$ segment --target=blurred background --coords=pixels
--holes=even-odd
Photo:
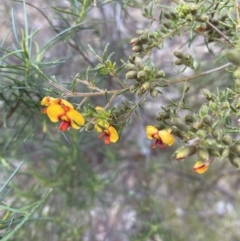
[[[43,97],[50,94],[46,89],[52,88],[46,79],[54,76],[64,87],[69,88],[73,78],[79,73],[85,78],[88,69],[89,78],[93,78],[98,61],[88,48],[89,44],[100,56],[108,43],[108,54],[114,52],[112,59],[118,66],[127,61],[132,52],[130,42],[136,35],[135,30],[149,28],[156,29],[159,25],[142,16],[142,6],[147,2],[139,0],[103,1],[97,0],[89,5],[83,17],[77,23],[75,14],[83,9],[84,1],[77,0],[61,1],[32,0],[23,5],[22,1],[1,1],[0,6],[1,53],[0,96],[0,137],[1,183],[5,182],[12,172],[23,162],[22,166],[9,185],[10,191],[3,201],[6,205],[18,209],[36,202],[51,189],[53,190],[47,199],[32,215],[32,219],[19,229],[12,240],[91,241],[210,241],[223,240],[236,241],[240,240],[239,172],[227,162],[216,160],[203,176],[193,172],[194,157],[182,162],[171,160],[171,155],[182,143],[178,139],[170,148],[151,150],[151,141],[146,138],[145,126],[155,124],[155,116],[162,106],[168,105],[170,99],[179,100],[183,89],[182,83],[163,88],[164,93],[155,100],[147,98],[144,109],[139,111],[140,119],[133,114],[129,125],[123,132],[119,141],[108,146],[98,139],[98,133],[70,130],[65,134],[59,132],[55,123],[51,123],[41,112],[40,102]],[[194,70],[181,73],[180,66],[175,66],[173,52],[179,49],[190,53],[195,56],[202,71],[217,67],[222,60],[214,61],[222,49],[210,45],[212,52],[204,45],[204,38],[198,37],[190,47],[186,43],[188,36],[184,34],[165,42],[163,48],[156,50],[153,54],[153,63],[166,72],[166,78],[177,79],[182,76],[194,74]],[[201,89],[208,88],[212,91],[232,86],[230,75],[223,71],[193,80],[189,84],[190,89],[187,95],[191,108],[198,110],[204,100]],[[104,89],[117,89],[121,87],[112,77],[105,75],[96,75],[96,85]],[[112,105],[117,105],[123,101],[136,101],[137,97],[131,93],[117,97]],[[166,11],[165,5],[170,9],[176,7],[169,1],[158,1],[155,12]],[[23,37],[27,31],[32,40],[28,42],[29,55],[18,49],[24,49]],[[106,98],[89,98],[90,105],[106,105]],[[86,87],[78,84],[75,91],[82,92],[86,91]],[[120,79],[125,80],[125,69],[118,74]],[[70,98],[71,103],[79,103],[81,98]],[[221,77],[222,81],[215,81]]]

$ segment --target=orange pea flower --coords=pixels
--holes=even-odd
[[[102,132],[99,136],[100,139],[104,138],[104,143],[108,145],[109,144],[112,142],[112,143],[116,143],[118,141],[119,137],[117,132],[115,128],[109,124],[107,120],[109,116],[110,115],[106,112],[104,110],[101,106],[96,106],[95,109],[98,112],[102,114],[103,114],[101,119],[97,120],[97,121],[94,128],[99,132]]]
[[[156,139],[153,144],[152,147],[153,149],[157,147],[158,144],[161,148],[165,148],[167,146],[171,146],[174,142],[174,136],[172,135],[172,131],[169,127],[169,129],[159,130],[155,127],[150,125],[146,127],[146,134],[148,139]]]
[[[210,164],[210,162],[208,161],[203,163],[202,161],[197,161],[194,166],[193,169],[194,171],[200,174],[203,174],[208,168]]]
[[[47,114],[49,118],[52,122],[56,122],[61,121],[60,125],[59,126],[59,130],[64,131],[68,130],[71,127],[75,129],[80,129],[83,124],[84,126],[84,119],[82,115],[82,114],[75,110],[71,103],[63,99],[50,97],[44,97],[42,101],[41,100],[41,105],[47,106],[47,108],[43,109],[43,113]]]
[[[95,124],[95,128],[98,132],[102,132],[99,136],[100,139],[104,138],[104,143],[106,144],[115,143],[117,142],[119,138],[118,134],[116,130],[113,126],[109,125],[109,123],[107,122],[99,121]]]

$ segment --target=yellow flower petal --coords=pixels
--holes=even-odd
[[[66,106],[70,108],[70,109],[74,109],[73,105],[69,102],[63,99],[59,99],[61,100],[60,103],[61,104]]]
[[[188,157],[192,155],[196,152],[196,147],[194,146],[184,146],[180,148],[175,152],[175,156],[177,160],[183,160]]]
[[[100,126],[104,127],[106,130],[109,126],[109,123],[106,121],[101,120],[97,121],[94,127],[98,132],[103,132],[104,131]]]
[[[65,106],[69,107],[70,109],[74,109],[73,105],[69,102],[63,99],[50,97],[48,96],[47,96],[43,98],[41,102],[41,105],[48,106],[52,104],[64,105]]]
[[[56,99],[52,97],[47,96],[43,98],[41,102],[41,105],[48,106],[51,104],[52,104],[53,101],[56,100]]]
[[[71,124],[72,128],[76,129],[80,129],[83,124],[84,126],[85,121],[82,115],[82,114],[77,111],[73,109],[69,109],[66,113],[66,116],[71,120]]]
[[[171,146],[174,142],[174,136],[171,134],[172,130],[170,129],[165,129],[167,130],[162,130],[158,131],[158,134],[163,143],[169,146]]]
[[[146,134],[148,139],[152,139],[156,137],[153,137],[154,135],[158,133],[158,129],[156,127],[152,126],[148,125],[150,126],[146,126]]]
[[[117,132],[116,129],[112,126],[111,125],[108,129],[109,134],[110,138],[110,141],[114,143],[118,141],[119,137]]]
[[[48,106],[46,112],[48,116],[52,122],[58,122],[61,118],[61,116],[65,114],[65,112],[62,106],[57,104],[50,104],[52,105]]]
[[[104,108],[100,106],[96,106],[95,109],[97,111],[102,111],[103,109]]]
[[[193,169],[194,171],[200,174],[203,174],[208,168],[210,164],[210,162],[208,162],[202,163],[201,161],[197,161],[194,166]]]

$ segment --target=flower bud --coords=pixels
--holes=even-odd
[[[180,59],[183,59],[184,56],[182,52],[178,51],[176,51],[172,54],[175,54],[173,55]]]
[[[161,78],[165,76],[165,72],[163,70],[159,70],[157,73],[156,78]]]
[[[208,138],[204,140],[201,142],[201,143],[203,147],[208,148],[213,148],[217,146],[217,143],[215,139]]]
[[[177,16],[174,12],[170,12],[171,19],[176,19],[177,17]]]
[[[155,41],[151,44],[151,46],[152,48],[160,46],[159,45],[159,43]]]
[[[138,72],[136,71],[130,71],[126,73],[126,79],[133,79],[137,78]]]
[[[202,117],[202,118],[206,115],[208,114],[208,108],[206,104],[205,104],[203,105],[202,105],[200,110],[199,111],[200,117]]]
[[[203,163],[202,160],[197,160],[193,168],[194,171],[200,174],[202,174],[206,172],[211,162],[209,161]]]
[[[197,156],[198,155],[200,159],[204,160],[208,160],[209,158],[209,154],[207,150],[203,148],[198,148],[197,152]]]
[[[206,22],[210,19],[209,18],[206,14],[201,14],[203,15],[198,15],[195,20],[199,22]]]
[[[196,133],[197,136],[201,139],[205,138],[206,136],[206,131],[204,130],[198,130]]]
[[[192,115],[188,114],[184,117],[185,122],[189,124],[194,122],[194,117]]]
[[[198,130],[198,129],[202,129],[204,126],[202,122],[195,122],[192,124],[193,128],[194,128]]]
[[[149,38],[153,39],[157,38],[156,37],[155,33],[149,33],[148,36]]]
[[[188,131],[188,127],[182,119],[177,117],[178,118],[174,118],[171,120],[172,124],[182,131]]]
[[[136,56],[134,61],[136,65],[139,69],[142,69],[144,67],[143,62],[141,58],[137,56],[137,58]]]
[[[190,14],[188,14],[185,18],[186,21],[188,22],[192,22],[193,20],[193,16]]]
[[[236,79],[235,82],[235,87],[236,89],[240,89],[240,80],[238,79]]]
[[[141,42],[139,38],[133,38],[130,42],[131,45],[135,45],[141,43]]]
[[[211,133],[214,138],[219,139],[222,137],[222,131],[219,127],[215,127],[213,128]]]
[[[235,74],[233,74],[236,79],[240,79],[240,67],[237,67],[237,68],[234,73]],[[238,93],[239,93],[239,92],[238,91]]]
[[[147,73],[144,71],[142,70],[138,72],[137,77],[139,79],[143,79],[143,80],[147,79]]]
[[[166,128],[166,125],[164,123],[160,123],[154,126],[159,130],[162,130]]]
[[[199,32],[197,33],[201,33],[205,31],[206,30],[206,26],[202,24],[198,24],[200,25],[196,25],[196,28],[195,26],[194,31]]]
[[[141,90],[144,92],[147,90],[151,87],[150,82],[144,82],[141,87]]]
[[[136,92],[136,95],[139,96],[140,96],[144,93],[141,89],[140,87]]]
[[[235,167],[238,168],[240,167],[240,158],[232,153],[230,151],[229,157],[228,155],[230,163]]]
[[[198,9],[198,5],[196,4],[191,4],[189,7],[190,12],[193,16],[194,15],[196,14]]]
[[[144,50],[143,46],[141,45],[134,45],[132,49],[132,51],[136,53],[137,52],[143,52]]]
[[[234,145],[230,147],[230,151],[238,156],[240,156],[240,144],[234,144]]]
[[[185,62],[181,59],[176,59],[178,60],[175,60],[174,64],[177,65],[183,65],[184,63]]]
[[[221,153],[221,158],[223,159],[229,156],[230,151],[228,147],[227,147],[223,149]]]
[[[173,157],[176,158],[178,160],[183,160],[188,157],[194,154],[195,154],[196,150],[196,147],[194,146],[184,146],[182,147],[175,151],[176,152],[172,155],[172,159]]]
[[[212,100],[214,96],[213,95],[209,90],[205,89],[203,89],[202,92],[204,96],[205,96],[208,101]]]
[[[232,63],[237,66],[239,66],[240,64],[240,51],[235,49],[231,49],[233,50],[229,50],[225,52],[225,57]]]
[[[191,59],[191,55],[187,53],[186,55],[185,53],[183,57],[185,61],[189,61]]]
[[[213,119],[212,116],[208,115],[205,115],[202,120],[204,124],[211,127],[213,123]]]
[[[130,63],[129,63],[125,65],[125,68],[129,70],[137,71],[138,69],[134,64]]]
[[[217,158],[221,157],[221,156],[218,150],[216,149],[210,149],[212,148],[208,149],[209,153],[210,156],[213,157],[217,157]]]
[[[130,55],[128,59],[131,64],[134,64],[135,56],[136,55]]]
[[[94,124],[92,122],[88,122],[85,126],[85,130],[88,131],[90,131],[94,129]]]
[[[171,27],[171,25],[169,23],[165,22],[165,24],[164,22],[162,26],[166,28],[166,29],[170,29]]]
[[[143,70],[149,75],[150,73],[151,75],[152,70],[149,66],[144,66]]]
[[[210,101],[209,104],[209,109],[213,112],[218,110],[218,106],[216,105],[217,104],[212,101]]]
[[[223,144],[228,145],[228,146],[231,145],[232,141],[232,137],[228,134],[225,134],[222,138],[221,140]]]
[[[144,43],[148,42],[149,38],[148,40],[148,35],[146,34],[142,34],[140,37],[141,42]]]
[[[230,106],[229,102],[225,101],[226,102],[221,103],[221,105],[220,109],[222,110],[226,110],[230,108]]]
[[[150,94],[153,99],[157,98],[158,94],[158,92],[155,88],[151,88],[150,90]]]
[[[157,114],[156,121],[158,121],[165,120],[170,118],[170,112],[160,112]]]
[[[171,19],[171,15],[167,12],[164,12],[163,15],[166,19]]]

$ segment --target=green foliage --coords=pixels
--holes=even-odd
[[[31,218],[31,217],[41,205],[45,202],[51,191],[51,190],[38,201],[29,205],[20,207],[14,208],[8,205],[6,205],[5,200],[9,194],[10,190],[6,190],[10,182],[16,175],[20,168],[22,164],[21,162],[20,164],[3,185],[0,190],[0,199],[2,204],[0,205],[1,215],[2,216],[0,221],[1,239],[5,241],[10,239],[27,221],[40,221],[47,220],[45,217],[45,219],[40,217],[36,218]]]
[[[236,168],[240,168],[239,118],[240,112],[239,8],[237,1],[187,1],[141,0],[112,1],[70,0],[51,2],[45,1],[44,7],[37,2],[15,1],[4,3],[1,10],[11,24],[1,37],[0,52],[0,141],[2,169],[7,172],[18,163],[25,163],[24,169],[20,171],[20,164],[0,191],[2,203],[8,197],[3,191],[15,174],[21,175],[19,183],[12,184],[14,205],[1,204],[0,208],[5,212],[0,222],[0,228],[3,232],[1,240],[7,240],[18,231],[19,239],[29,238],[38,240],[51,239],[56,235],[58,240],[95,240],[103,225],[105,234],[102,239],[117,240],[111,230],[115,226],[119,239],[136,240],[219,240],[211,233],[214,228],[206,222],[200,225],[201,215],[198,205],[203,205],[208,197],[212,206],[218,199],[220,193],[233,203],[238,198],[218,186],[218,176],[225,176],[226,161]],[[159,160],[152,159],[150,164],[146,161],[151,153],[147,138],[156,140],[154,146],[166,147],[173,136],[178,147],[169,147],[170,151]],[[211,185],[192,171],[204,173],[210,165],[213,171],[209,170],[208,178],[212,181]],[[208,189],[213,187],[215,194],[214,198],[201,190],[202,186]],[[187,160],[182,164],[169,164],[169,156],[178,160]],[[74,115],[77,111],[85,119],[81,126]],[[225,225],[213,214],[213,220],[217,228]],[[146,125],[157,132],[140,134]],[[189,193],[185,193],[186,200],[175,202],[186,188]],[[240,235],[237,231],[231,230],[232,234],[225,238],[231,240]],[[175,182],[176,197],[171,198],[171,186]],[[195,166],[187,162],[191,157],[197,161]],[[113,132],[119,136],[118,142],[112,140]],[[58,131],[54,122],[58,121],[60,125]],[[105,144],[112,144],[110,148],[101,141],[104,136]],[[209,207],[201,206],[207,214]],[[96,129],[102,132],[98,139]],[[190,223],[188,231],[184,222]],[[37,218],[29,218],[34,212]],[[120,232],[117,226],[124,227]],[[226,232],[221,228],[221,235]],[[172,180],[168,174],[174,175]],[[189,178],[194,184],[188,183]]]

